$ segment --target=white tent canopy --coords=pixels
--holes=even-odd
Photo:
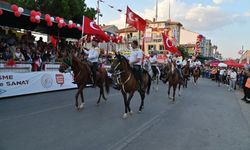
[[[218,66],[219,67],[227,67],[227,64],[223,63],[219,63]]]

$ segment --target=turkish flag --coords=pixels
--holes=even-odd
[[[135,13],[128,7],[127,6],[126,19],[126,23],[132,26],[141,31],[145,31],[146,25],[146,21],[140,17],[140,16]]]
[[[51,36],[50,35],[50,40],[52,45],[54,46],[52,47],[56,47],[57,45],[57,39],[55,37]]]
[[[162,34],[163,38],[163,42],[165,49],[171,52],[171,53],[175,53],[179,51],[178,50],[176,46],[171,43],[173,42],[169,39],[168,35],[167,35],[163,33]]]
[[[87,17],[83,16],[82,30],[82,34],[86,34],[95,35],[99,37],[103,40],[108,41],[109,39],[108,35],[104,33],[104,32],[99,26],[95,24],[93,20],[92,20]]]

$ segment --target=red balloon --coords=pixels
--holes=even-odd
[[[17,11],[15,11],[14,14],[16,17],[20,17],[21,15],[21,13]]]
[[[41,12],[36,12],[36,16],[37,15],[41,16]]]
[[[34,16],[30,16],[30,20],[32,23],[36,22],[36,20]]]
[[[0,11],[0,17],[3,13],[3,10],[1,8]]]
[[[48,14],[45,15],[45,19],[47,22],[51,21],[50,15]]]
[[[61,17],[56,17],[56,22],[59,22],[60,18]]]
[[[39,23],[40,23],[40,20],[37,20],[34,22]]]
[[[72,26],[72,28],[76,28],[76,23],[73,23]]]
[[[67,25],[65,21],[63,24],[63,26],[66,26]]]
[[[72,24],[68,24],[68,28],[72,29],[71,28],[73,27]]]
[[[47,22],[47,24],[50,28],[53,24],[52,22]]]
[[[82,31],[82,27],[78,27],[78,30],[81,31]]]
[[[63,26],[63,24],[59,23],[58,24],[58,28],[62,28]]]
[[[18,6],[16,4],[12,4],[14,5],[11,5],[11,9],[15,12],[18,11]]]
[[[30,14],[32,15],[30,16],[36,16],[36,11],[34,10],[32,10]]]

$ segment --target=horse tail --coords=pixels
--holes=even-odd
[[[145,93],[149,94],[150,92],[150,90],[152,79],[148,72],[147,71],[148,81],[147,92]]]
[[[107,72],[105,72],[105,82],[104,80],[105,84],[105,87],[106,93],[109,93],[109,89],[110,91],[109,87],[110,89],[109,84],[109,78]]]

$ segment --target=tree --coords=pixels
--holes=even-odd
[[[188,58],[189,56],[188,52],[186,51],[184,47],[179,46],[177,47],[178,49],[182,54],[183,58]]]
[[[36,10],[40,11],[44,14],[48,13],[49,14],[53,16],[59,16],[64,18],[68,20],[72,20],[75,22],[82,22],[82,17],[83,15],[88,17],[92,19],[94,18],[97,12],[96,11],[94,8],[90,8],[85,4],[85,0],[39,0],[5,0],[11,4],[16,4],[19,6],[32,10]]]

